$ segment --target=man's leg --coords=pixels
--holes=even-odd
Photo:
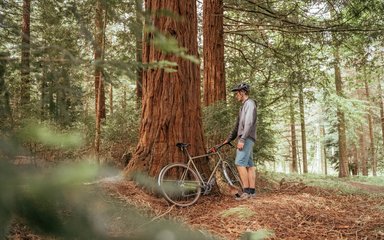
[[[238,200],[247,199],[249,196],[250,190],[249,192],[250,185],[248,173],[248,166],[254,162],[250,163],[250,161],[252,158],[252,151],[253,143],[252,141],[247,139],[244,144],[244,148],[240,150],[238,149],[237,149],[235,162],[243,187],[244,192],[241,196],[240,198],[235,198]]]
[[[241,166],[237,166],[237,169],[242,183],[243,189],[249,188],[250,187],[249,182],[248,172],[246,167]]]
[[[247,175],[249,184],[249,188],[253,188],[254,190],[255,186],[255,183],[256,177],[255,173],[256,169],[255,167],[251,167],[247,169]]]
[[[255,175],[256,168],[254,167],[251,167],[247,168],[248,173],[249,189],[248,189],[250,197],[255,197],[256,195],[255,185],[256,177],[256,173]]]

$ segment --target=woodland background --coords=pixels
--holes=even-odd
[[[383,20],[381,13],[383,6],[382,1],[210,1],[209,3],[197,2],[197,25],[198,52],[191,61],[200,61],[202,116],[206,148],[223,140],[231,128],[238,107],[227,90],[239,82],[248,82],[252,87],[251,95],[258,103],[258,141],[255,150],[259,166],[273,171],[326,173],[338,172],[343,176],[349,175],[347,168],[355,175],[376,175],[383,170],[383,136],[384,132],[382,83],[383,77],[383,49],[382,42]],[[142,61],[143,32],[152,33],[156,49],[176,55],[184,52],[189,46],[181,46],[170,35],[157,30],[162,28],[149,23],[150,15],[141,1],[24,1],[1,1],[1,29],[0,116],[2,136],[7,137],[32,123],[52,127],[53,134],[78,132],[82,145],[75,151],[57,151],[32,138],[21,137],[21,144],[26,146],[24,155],[37,155],[47,161],[75,158],[94,149],[103,161],[118,162],[124,153],[134,154],[140,131],[143,68],[157,68],[165,72],[172,72],[175,64],[167,60],[151,59],[149,64]],[[178,16],[164,10],[164,15]],[[343,165],[339,171],[340,158]]]
[[[319,0],[297,1],[216,0],[208,1],[112,0],[75,1],[69,0],[0,0],[0,135],[1,179],[10,183],[1,186],[0,226],[8,226],[13,213],[32,219],[39,227],[61,222],[56,215],[47,215],[46,209],[54,211],[56,206],[51,200],[70,198],[62,192],[58,193],[53,189],[66,189],[73,180],[91,179],[95,176],[96,168],[82,165],[69,170],[55,167],[60,164],[81,163],[113,166],[128,176],[132,171],[140,170],[155,178],[162,166],[173,161],[182,161],[182,156],[175,146],[178,141],[191,142],[191,152],[195,154],[223,141],[233,126],[239,106],[229,91],[236,83],[245,82],[251,85],[251,97],[258,102],[258,138],[254,149],[258,171],[293,173],[312,173],[345,177],[352,175],[369,176],[382,176],[384,169],[384,107],[382,86],[384,73],[383,18],[384,2],[377,0]],[[93,234],[100,236],[87,228],[89,221],[81,221],[81,211],[67,232],[59,232],[67,236],[81,232],[88,238]],[[20,166],[36,166],[47,174],[28,175]],[[46,195],[52,197],[45,209],[37,207],[42,203],[40,197]],[[78,198],[74,196],[75,209],[80,209]],[[44,213],[45,218],[35,222],[40,213]],[[32,183],[27,192],[24,183]],[[80,222],[82,230],[74,230]],[[47,226],[44,231],[56,232]]]

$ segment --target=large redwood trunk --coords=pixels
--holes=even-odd
[[[221,100],[226,100],[225,70],[224,67],[224,49],[223,26],[223,0],[211,0],[209,1],[203,1],[203,44],[204,66],[204,102],[206,106],[210,105]]]
[[[141,121],[140,128],[140,138],[133,157],[124,171],[128,174],[136,171],[144,172],[151,176],[156,176],[163,166],[171,162],[182,162],[184,158],[179,150],[175,145],[178,141],[192,144],[189,149],[191,154],[202,154],[204,150],[204,145],[200,104],[200,88],[199,65],[177,56],[171,55],[155,49],[152,42],[154,33],[145,33],[145,39],[143,47],[143,64],[164,60],[178,63],[177,72],[167,72],[162,69],[143,70],[143,79],[142,88],[143,92]],[[152,13],[152,24],[161,31],[177,39],[179,46],[188,49],[188,55],[198,56],[197,41],[197,23],[196,0],[146,0],[146,9]],[[170,11],[181,18],[170,17],[172,16],[156,13],[158,9]]]

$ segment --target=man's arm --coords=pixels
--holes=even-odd
[[[239,141],[243,142],[249,137],[254,138],[251,134],[252,131],[255,131],[256,123],[256,105],[252,102],[248,102],[244,107],[244,129],[241,137]]]
[[[231,132],[227,138],[224,142],[225,143],[233,141],[235,139],[236,139],[238,133],[239,121],[239,117],[237,117],[236,123],[234,127]]]

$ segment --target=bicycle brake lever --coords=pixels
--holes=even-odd
[[[218,150],[214,147],[213,147],[209,149],[208,152],[209,153],[213,153],[217,151]]]

